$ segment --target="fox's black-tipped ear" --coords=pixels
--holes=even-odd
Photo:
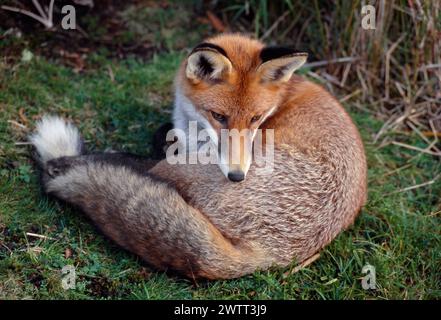
[[[186,73],[187,78],[195,83],[205,80],[208,81],[212,81],[221,80],[225,75],[231,71],[232,65],[225,52],[223,49],[216,45],[208,43],[202,43],[193,49],[187,60]]]
[[[289,80],[294,72],[306,62],[308,54],[303,52],[298,52],[289,47],[280,47],[270,46],[262,49],[260,56],[262,63],[258,69],[258,73],[260,74],[262,81],[267,82],[272,81],[285,82]]]

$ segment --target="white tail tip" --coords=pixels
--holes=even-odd
[[[44,116],[37,124],[35,133],[30,136],[29,140],[35,147],[39,155],[41,161],[44,163],[52,159],[67,156],[75,156],[81,154],[82,146],[82,141],[79,132],[75,126],[65,121],[61,118],[56,116]]]

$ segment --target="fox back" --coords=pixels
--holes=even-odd
[[[219,65],[225,65],[224,58],[228,60],[227,67],[210,78],[210,73],[201,71],[197,67],[215,72],[217,65],[214,57],[212,63],[199,57],[189,76],[188,69],[189,59],[201,49],[194,51],[182,65],[177,75],[176,84],[175,127],[185,127],[184,121],[195,120],[203,126],[209,126],[219,132],[219,128],[238,129],[274,129],[274,168],[270,175],[256,175],[256,168],[251,164],[247,177],[240,183],[230,183],[215,166],[177,165],[171,166],[164,161],[150,171],[172,183],[189,203],[203,212],[226,237],[257,244],[278,262],[289,263],[293,258],[302,261],[330,242],[341,231],[352,223],[366,199],[366,162],[363,145],[357,129],[349,116],[336,99],[320,86],[292,74],[304,61],[304,54],[280,47],[266,47],[259,42],[237,35],[223,35],[209,39],[197,48],[209,48],[222,56]],[[261,117],[255,122],[251,121],[256,115]],[[215,117],[222,114],[221,122]]]

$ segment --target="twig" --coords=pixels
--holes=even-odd
[[[286,276],[296,273],[307,266],[311,264],[315,261],[320,257],[320,253],[318,253],[314,255],[307,259],[299,265],[290,271],[286,272],[284,275]]]
[[[348,78],[350,69],[351,69],[352,64],[350,63],[348,63],[344,68],[343,74],[340,83],[343,86],[345,86],[347,78]]]
[[[422,131],[422,134],[427,137],[440,137],[441,139],[441,132],[438,132],[434,131],[436,132],[428,131]]]
[[[408,120],[406,124],[422,138],[427,144],[432,145],[433,141],[432,143],[429,139],[427,139],[425,135],[423,135],[421,131],[413,124],[411,120]],[[433,148],[436,152],[440,153],[441,152],[434,144]],[[435,142],[436,144],[436,141]]]
[[[1,8],[5,10],[6,10],[23,14],[28,16],[38,21],[44,25],[45,26],[49,28],[49,27],[46,20],[35,14],[29,11],[16,8],[4,5],[2,5]]]
[[[393,118],[389,118],[389,120],[388,118],[374,137],[373,142],[374,143],[376,143],[381,136],[388,128],[393,120]]]
[[[418,70],[421,71],[430,69],[441,68],[441,63],[437,64],[430,64],[421,66]]]
[[[22,129],[27,131],[28,130],[29,130],[26,126],[14,120],[7,120],[7,122],[12,124]]]
[[[4,244],[2,242],[1,245],[5,248],[12,254],[13,253],[11,249]]]
[[[287,11],[289,10],[285,11],[283,15],[278,18],[272,25],[262,36],[260,39],[262,41],[268,37],[274,30],[286,17],[290,12],[291,11]]]
[[[27,236],[39,238],[47,240],[55,240],[55,239],[50,237],[38,234],[27,232],[26,234]]]
[[[324,83],[326,83],[326,79],[325,79],[316,73],[311,71],[308,71],[307,75],[320,81]]]
[[[435,216],[439,214],[441,214],[441,210],[439,210],[439,211],[431,213],[428,215],[427,216],[427,217],[431,217]]]
[[[37,0],[32,0],[33,3],[40,15],[40,16],[46,20],[48,19],[48,17]]]
[[[419,184],[404,188],[387,194],[387,195],[392,194],[404,192],[412,190],[429,185],[430,185],[436,182],[436,181],[441,175],[441,174],[438,174],[436,177],[429,181]]]
[[[388,130],[392,128],[392,129],[395,128],[402,122],[407,118],[410,117],[408,113],[410,112],[406,111],[404,114],[394,119],[393,117],[390,117],[383,125],[379,132],[375,135],[374,140],[373,142],[376,143],[382,134]]]
[[[30,11],[4,5],[1,6],[2,9],[6,10],[23,14],[28,16],[36,20],[44,25],[48,29],[53,27],[53,10],[54,0],[51,0],[47,12],[43,9],[37,0],[32,0],[33,3],[35,7],[40,15],[36,15],[36,14]]]
[[[51,0],[49,7],[49,20],[51,24],[51,28],[53,24],[53,10],[54,0]]]
[[[347,95],[341,99],[340,98],[340,103],[342,103],[361,93],[361,89],[358,89],[353,92]]]
[[[383,177],[386,177],[391,175],[395,173],[403,170],[413,165],[410,163],[409,163],[403,166],[386,173],[386,174],[383,175]]]
[[[410,145],[402,143],[396,141],[392,141],[391,143],[398,146],[413,150],[428,154],[441,157],[441,153],[439,152],[435,152],[425,149],[424,149]]]
[[[360,59],[359,57],[344,57],[335,59],[319,61],[308,63],[307,63],[302,67],[307,68],[312,68],[326,66],[331,64],[340,63],[352,62],[356,61]]]
[[[340,81],[339,81],[334,77],[326,72],[322,72],[321,75],[327,80],[338,87],[342,89],[348,89],[343,86],[342,86]]]
[[[386,64],[385,73],[385,83],[384,81],[385,89],[385,95],[386,99],[389,99],[389,89],[390,69],[390,64],[391,56],[393,52],[401,41],[404,39],[405,34],[402,34],[398,40],[394,43],[392,45],[387,51],[386,54],[386,61],[385,66]]]
[[[112,69],[110,65],[107,65],[108,72],[111,82],[115,82],[115,77]]]
[[[366,93],[369,93],[369,89],[366,83],[360,70],[359,66],[357,66],[356,69],[357,76],[363,89],[363,99],[365,99],[366,95]]]

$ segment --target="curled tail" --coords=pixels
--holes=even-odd
[[[39,156],[39,160],[43,165],[49,161],[49,160],[66,156],[77,156],[81,154],[83,150],[83,143],[77,128],[59,117],[53,116],[44,116],[37,124],[35,133],[31,135],[29,140],[35,147]]]
[[[45,191],[82,209],[91,220],[110,238],[124,248],[138,255],[153,266],[162,270],[173,269],[189,277],[214,279],[223,278],[235,278],[252,272],[260,268],[270,267],[271,259],[253,244],[229,240],[217,229],[201,211],[189,205],[175,189],[142,171],[139,158],[118,154],[101,154],[81,155],[81,140],[77,130],[60,119],[46,118],[37,126],[37,133],[32,136],[31,141],[36,147],[43,164],[42,168],[46,177],[43,181]]]

